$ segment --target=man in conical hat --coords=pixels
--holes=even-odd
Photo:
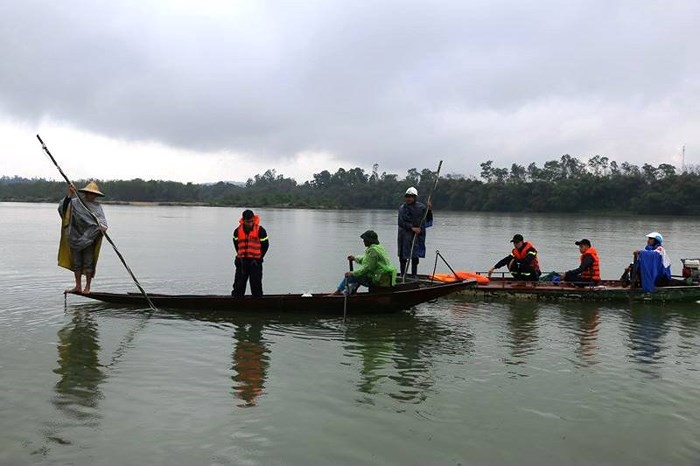
[[[61,238],[58,257],[58,265],[73,271],[75,279],[75,286],[66,292],[90,293],[90,285],[93,278],[101,244],[102,234],[108,228],[106,218],[101,205],[96,202],[97,197],[104,197],[95,181],[90,181],[85,187],[79,190],[84,196],[84,200],[80,200],[73,185],[68,186],[68,195],[59,203],[58,211],[62,218]],[[86,277],[85,287],[82,286],[82,274]]]

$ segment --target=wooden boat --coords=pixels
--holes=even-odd
[[[235,297],[228,295],[189,295],[147,294],[156,307],[208,311],[235,312],[274,312],[278,313],[295,312],[311,312],[321,314],[343,314],[345,306],[348,314],[369,313],[384,313],[395,312],[457,292],[462,291],[477,284],[475,280],[465,280],[452,283],[417,281],[401,284],[394,288],[357,293],[348,296],[346,304],[344,295],[272,294],[257,298],[251,296]],[[108,303],[147,307],[146,299],[139,293],[114,293],[92,291],[88,294],[72,293],[83,297]]]
[[[639,288],[634,288],[618,280],[604,280],[595,285],[560,282],[535,282],[521,281],[506,277],[492,277],[488,283],[479,283],[473,287],[463,290],[463,295],[489,300],[510,299],[527,299],[549,301],[571,300],[582,301],[622,301],[662,303],[667,302],[693,302],[700,301],[700,284],[695,284],[659,287],[653,292],[645,292]],[[429,280],[425,275],[422,279]]]

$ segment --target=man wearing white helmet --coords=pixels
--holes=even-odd
[[[416,187],[409,187],[405,193],[405,202],[399,207],[398,214],[398,253],[400,264],[400,272],[402,276],[406,274],[409,259],[411,262],[411,275],[416,276],[419,258],[424,258],[426,251],[425,241],[426,235],[426,228],[432,226],[433,220],[433,216],[430,202],[426,205],[417,201],[418,193]]]
[[[669,284],[671,280],[671,261],[665,249],[662,245],[663,241],[663,236],[659,233],[654,231],[646,235],[647,239],[647,244],[643,250],[638,250],[634,251],[635,263],[638,267],[642,288],[646,291],[653,291],[655,286],[664,286]]]

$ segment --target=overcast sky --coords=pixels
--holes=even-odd
[[[361,167],[404,176],[409,168],[435,168],[443,158],[443,173],[479,175],[479,163],[492,159],[495,166],[541,163],[569,154],[584,160],[598,154],[620,162],[681,165],[681,147],[686,145],[686,164],[700,164],[700,2],[696,0],[476,1],[283,1],[143,0],[97,1],[7,0],[0,2],[0,175],[59,178],[34,136],[38,133],[71,178],[126,179],[137,178],[201,182],[243,180],[270,169],[303,182],[322,170]]]

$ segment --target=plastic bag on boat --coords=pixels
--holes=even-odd
[[[539,277],[539,281],[542,282],[551,282],[556,283],[560,281],[561,279],[560,274],[557,272],[553,271],[546,274],[544,274]]]

